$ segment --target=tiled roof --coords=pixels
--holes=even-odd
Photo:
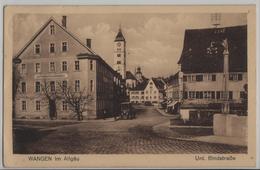
[[[148,83],[148,82],[149,81],[145,80],[141,83],[137,84],[135,88],[134,87],[133,91],[141,91],[145,89]]]
[[[177,81],[178,81],[179,76],[179,72],[175,73],[175,74],[170,76],[165,79],[167,80],[165,80],[167,84],[172,84],[176,82]]]
[[[245,25],[243,26],[226,27],[220,28],[198,29],[186,30],[185,33],[184,44],[181,56],[177,64],[181,64],[181,71],[185,73],[193,73],[216,72],[223,72],[223,65],[224,61],[223,52],[224,49],[221,43],[222,43],[224,39],[227,39],[228,44],[229,58],[229,72],[247,72],[247,26]]]
[[[165,85],[163,81],[161,80],[163,79],[153,78],[152,79],[154,83],[157,88],[157,89],[162,90],[160,89],[164,89],[164,85]]]
[[[94,54],[83,53],[79,53],[78,55],[77,53],[77,58],[80,59],[90,59],[97,60],[104,64],[114,75],[117,75],[117,77],[121,77],[121,75],[117,72],[108,64],[107,63],[103,58],[98,55]]]
[[[129,71],[126,71],[126,79],[129,79],[136,80],[135,76]]]

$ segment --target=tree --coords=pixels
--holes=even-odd
[[[53,81],[47,82],[45,79],[42,84],[39,86],[41,86],[41,90],[43,94],[47,99],[48,100],[49,114],[50,118],[53,119],[57,117],[57,113],[56,104],[57,99],[60,97],[60,92],[59,88],[56,88],[55,85],[55,81]]]
[[[76,91],[70,86],[65,86],[61,84],[60,85],[61,91],[61,95],[65,103],[66,102],[68,105],[70,110],[74,112],[76,117],[77,117],[77,120],[83,120],[83,112],[86,112],[87,110],[87,105],[93,100],[90,94],[87,94],[85,88],[82,90]]]
[[[242,99],[243,113],[242,115],[247,116],[248,112],[247,114],[248,110],[248,85],[246,84],[243,86],[244,90],[242,93]]]
[[[22,79],[22,77],[17,65],[19,63],[15,61],[17,60],[14,60],[12,66],[13,64],[12,77],[12,100],[13,104],[12,105],[13,109],[12,110],[13,117],[14,119],[16,114],[15,111],[15,101],[17,93],[18,93],[19,85]]]

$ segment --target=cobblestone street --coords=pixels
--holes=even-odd
[[[95,120],[78,124],[59,126],[54,130],[42,135],[40,138],[32,142],[26,143],[15,152],[20,153],[56,154],[60,153],[81,154],[126,154],[130,153],[135,154],[151,154],[170,153],[174,154],[193,153],[246,153],[247,149],[246,147],[200,142],[177,140],[168,138],[154,132],[152,128],[154,126],[164,122],[169,121],[169,118],[163,116],[152,107],[137,106],[137,118],[133,120],[121,120],[115,121],[111,118],[106,120]]]

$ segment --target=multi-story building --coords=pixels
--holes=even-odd
[[[139,84],[134,88],[129,90],[129,98],[131,103],[143,103],[145,102],[145,98],[144,91],[147,85],[148,81],[143,81],[143,82]]]
[[[15,57],[21,59],[21,63],[17,65],[21,75],[19,91],[16,96],[15,105],[16,118],[44,118],[73,119],[75,115],[68,104],[62,98],[55,94],[59,92],[60,85],[65,86],[76,92],[85,92],[89,97],[89,101],[83,114],[83,117],[88,118],[98,118],[102,116],[104,109],[108,113],[113,113],[118,104],[114,103],[114,99],[120,97],[120,90],[121,76],[117,73],[99,56],[91,49],[91,40],[87,39],[85,44],[83,43],[68,30],[66,16],[63,16],[61,25],[52,18],[50,18],[21,50]],[[47,97],[44,91],[50,91],[51,95]]]
[[[166,84],[166,89],[165,91],[167,100],[171,100],[178,101],[181,99],[182,94],[180,94],[180,83],[179,85],[180,79],[179,81],[180,75],[179,77],[180,72],[177,72],[177,73],[169,77]]]
[[[137,80],[135,76],[129,71],[126,71],[125,85],[126,87],[126,95],[129,96],[129,91],[135,88],[137,84]]]
[[[147,101],[152,103],[155,105],[157,105],[164,100],[165,92],[164,93],[165,87],[165,82],[161,79],[156,78],[152,78],[148,80],[146,80],[136,86],[136,88],[130,91],[130,102],[137,103],[143,103]]]
[[[245,88],[247,84],[247,26],[236,26],[232,27],[215,28],[186,30],[185,34],[183,50],[179,62],[178,60],[179,67],[178,78],[175,78],[175,82],[172,88],[175,87],[172,94],[178,94],[178,98],[182,100],[182,109],[189,107],[191,109],[198,108],[210,108],[209,105],[214,104],[219,104],[217,108],[223,111],[223,106],[226,107],[223,103],[228,103],[231,109],[237,103],[241,103],[246,93]]]

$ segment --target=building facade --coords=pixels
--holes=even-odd
[[[121,82],[121,76],[118,74],[100,57],[91,49],[91,43],[90,39],[86,39],[86,44],[83,43],[71,33],[67,30],[67,19],[64,15],[61,25],[52,18],[47,21],[25,46],[15,57],[21,59],[21,63],[17,65],[19,71],[21,75],[21,79],[19,85],[18,92],[15,98],[15,118],[30,118],[47,119],[51,118],[58,119],[75,119],[75,113],[70,109],[70,105],[66,102],[58,94],[65,86],[78,93],[83,92],[89,97],[89,101],[83,114],[83,118],[99,118],[103,114],[103,110],[107,110],[107,112],[112,112],[116,109],[113,100],[116,96],[116,92],[115,87],[119,87]],[[48,91],[49,95],[45,95]],[[100,94],[104,92],[104,96]]]
[[[164,100],[165,92],[164,93],[165,87],[165,83],[163,80],[155,78],[151,78],[151,79],[145,81],[138,85],[137,86],[136,88],[130,91],[130,102],[135,103],[139,103],[150,102],[154,104],[155,105],[157,105]]]
[[[214,28],[204,29],[186,30],[185,34],[183,50],[180,59],[178,63],[180,68],[178,75],[179,75],[175,82],[171,84],[168,88],[172,88],[172,94],[179,94],[180,101],[182,102],[182,109],[188,108],[193,109],[199,106],[201,108],[210,108],[209,105],[218,105],[217,110],[223,111],[223,104],[227,103],[231,106],[229,107],[232,111],[232,106],[241,103],[244,99],[246,92],[245,88],[247,85],[248,80],[247,73],[247,26],[233,26],[235,27]],[[171,97],[175,98],[174,95]]]

